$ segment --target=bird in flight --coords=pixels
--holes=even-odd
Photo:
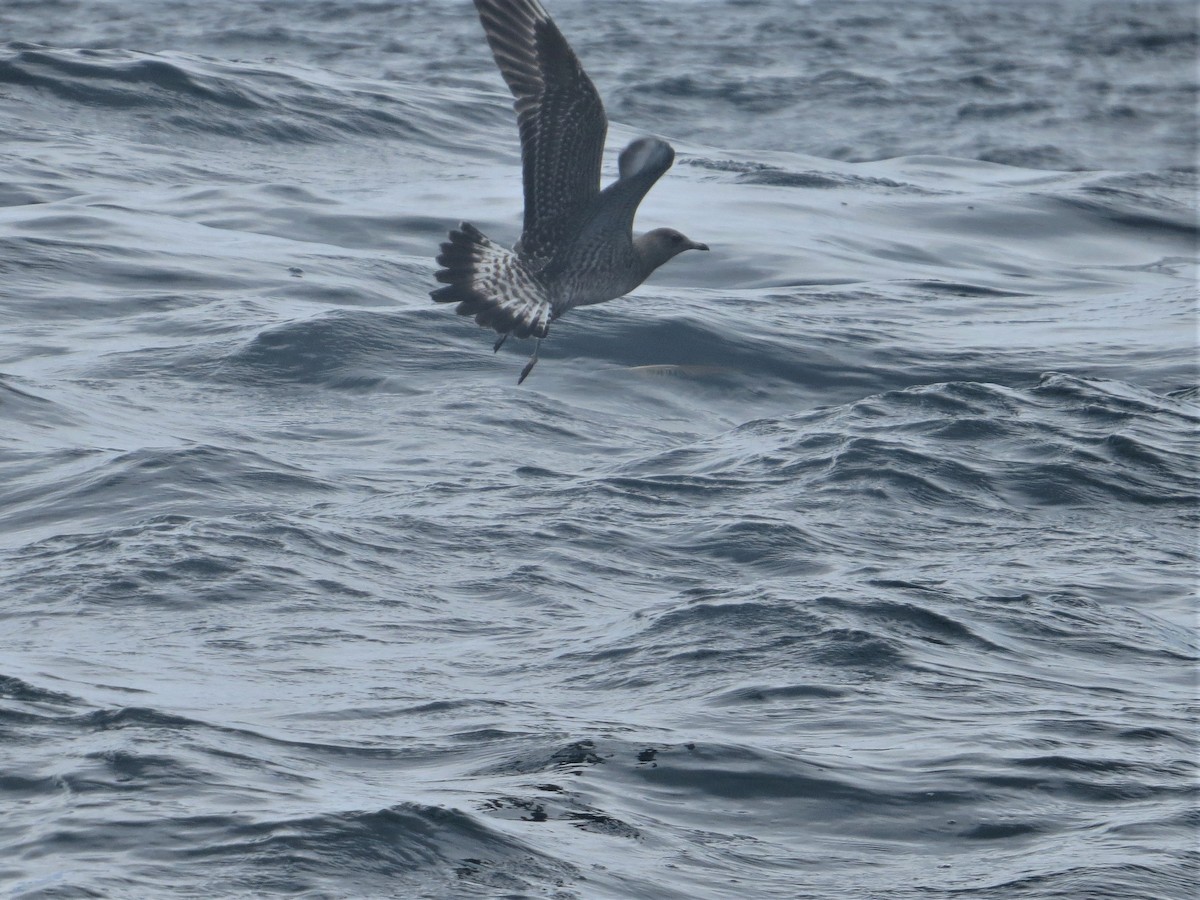
[[[498,245],[469,223],[461,223],[440,246],[438,279],[444,286],[430,293],[437,303],[457,303],[456,312],[500,333],[493,350],[498,350],[510,334],[538,341],[517,382],[523,382],[537,362],[540,345],[552,322],[573,307],[608,302],[633,290],[661,265],[683,251],[710,249],[671,228],[658,228],[635,237],[631,227],[641,199],[674,162],[674,149],[662,139],[644,136],[633,141],[618,155],[619,178],[601,191],[599,178],[608,122],[599,94],[563,35],[538,0],[474,0],[493,56],[515,99],[521,146],[524,196],[523,235],[512,251]]]

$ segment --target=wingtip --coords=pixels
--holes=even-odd
[[[623,179],[643,174],[653,173],[658,177],[667,171],[674,162],[675,152],[672,146],[664,140],[650,136],[644,136],[633,141],[622,150],[618,158],[619,176]]]

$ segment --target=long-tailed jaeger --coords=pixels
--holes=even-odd
[[[573,307],[607,302],[633,290],[661,265],[686,249],[709,250],[674,229],[661,228],[633,237],[633,219],[643,197],[674,162],[674,149],[656,137],[640,137],[620,153],[618,179],[601,191],[599,175],[608,123],[600,97],[573,51],[538,0],[474,0],[496,62],[515,99],[523,165],[524,219],[522,236],[512,251],[499,246],[470,224],[462,222],[442,245],[436,279],[446,285],[430,293],[435,302],[458,304],[456,311],[501,334],[493,347],[497,351],[510,334],[539,341],[518,380],[519,385],[536,365],[541,341],[552,322]]]

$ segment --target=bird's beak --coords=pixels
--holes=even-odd
[[[695,242],[691,242],[690,249],[694,249],[698,250],[707,251],[710,249],[707,244]]]

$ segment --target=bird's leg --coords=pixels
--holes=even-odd
[[[506,340],[510,333],[506,332],[501,334],[497,341],[495,342],[493,350],[497,352]]]
[[[534,352],[522,371],[518,379],[518,386],[523,382],[532,370],[538,359],[538,350],[540,349],[541,339],[538,337]]]

